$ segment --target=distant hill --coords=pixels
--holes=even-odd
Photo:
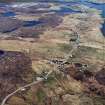
[[[14,2],[16,0],[0,0],[0,2]]]
[[[77,2],[75,1],[81,1],[79,0],[0,0],[0,2],[9,2],[7,3],[12,2],[36,2],[40,1],[45,2],[50,2],[59,1],[64,2],[62,1],[68,2],[73,1]]]

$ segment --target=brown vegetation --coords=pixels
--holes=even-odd
[[[105,72],[104,68],[101,70],[95,73],[96,72],[91,72],[88,70],[83,71],[79,70],[78,71],[78,67],[77,69],[74,65],[72,67],[71,65],[67,68],[66,69],[67,74],[68,74],[75,79],[79,81],[81,81],[84,86],[85,91],[84,89],[84,91],[87,93],[92,94],[96,95],[94,94],[101,96],[105,96],[105,85],[104,87],[105,83],[105,76],[104,72]]]
[[[10,51],[1,51],[0,60],[0,101],[7,95],[15,90],[18,85],[22,85],[26,83],[27,82],[28,82],[26,78],[27,78],[27,77],[31,72],[32,68],[31,67],[31,59],[27,56],[24,54],[20,52]]]

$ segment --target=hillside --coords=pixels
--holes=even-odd
[[[104,46],[105,41],[104,30],[105,26],[104,17],[104,9],[101,7],[105,4],[99,4],[91,2],[79,2],[71,2],[68,0],[64,0],[70,2],[60,2],[40,2],[40,3],[35,0],[35,2],[18,2],[2,4],[0,6],[0,104],[3,105],[105,105],[105,51]]]

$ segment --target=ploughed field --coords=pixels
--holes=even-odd
[[[104,44],[105,40],[104,36],[105,34],[104,30],[105,26],[104,21],[105,16],[103,8],[105,4],[96,0],[76,0],[74,3],[74,0],[59,0],[51,1],[39,0],[35,2],[17,2],[1,3],[0,6],[0,104],[5,100],[7,96],[15,91],[19,88],[33,82],[38,81],[43,78],[44,80],[35,85],[35,84],[26,88],[24,88],[14,94],[6,100],[5,105],[105,105],[105,65],[104,67],[105,59],[105,53]],[[52,72],[47,79],[45,78],[48,72]]]

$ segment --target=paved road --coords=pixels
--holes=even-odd
[[[6,101],[12,96],[18,92],[23,90],[23,89],[37,84],[43,81],[43,80],[48,78],[48,76],[53,72],[52,71],[48,72],[48,73],[45,77],[40,79],[41,80],[35,81],[33,82],[24,86],[19,88],[5,97],[2,102],[1,105],[5,105]]]

